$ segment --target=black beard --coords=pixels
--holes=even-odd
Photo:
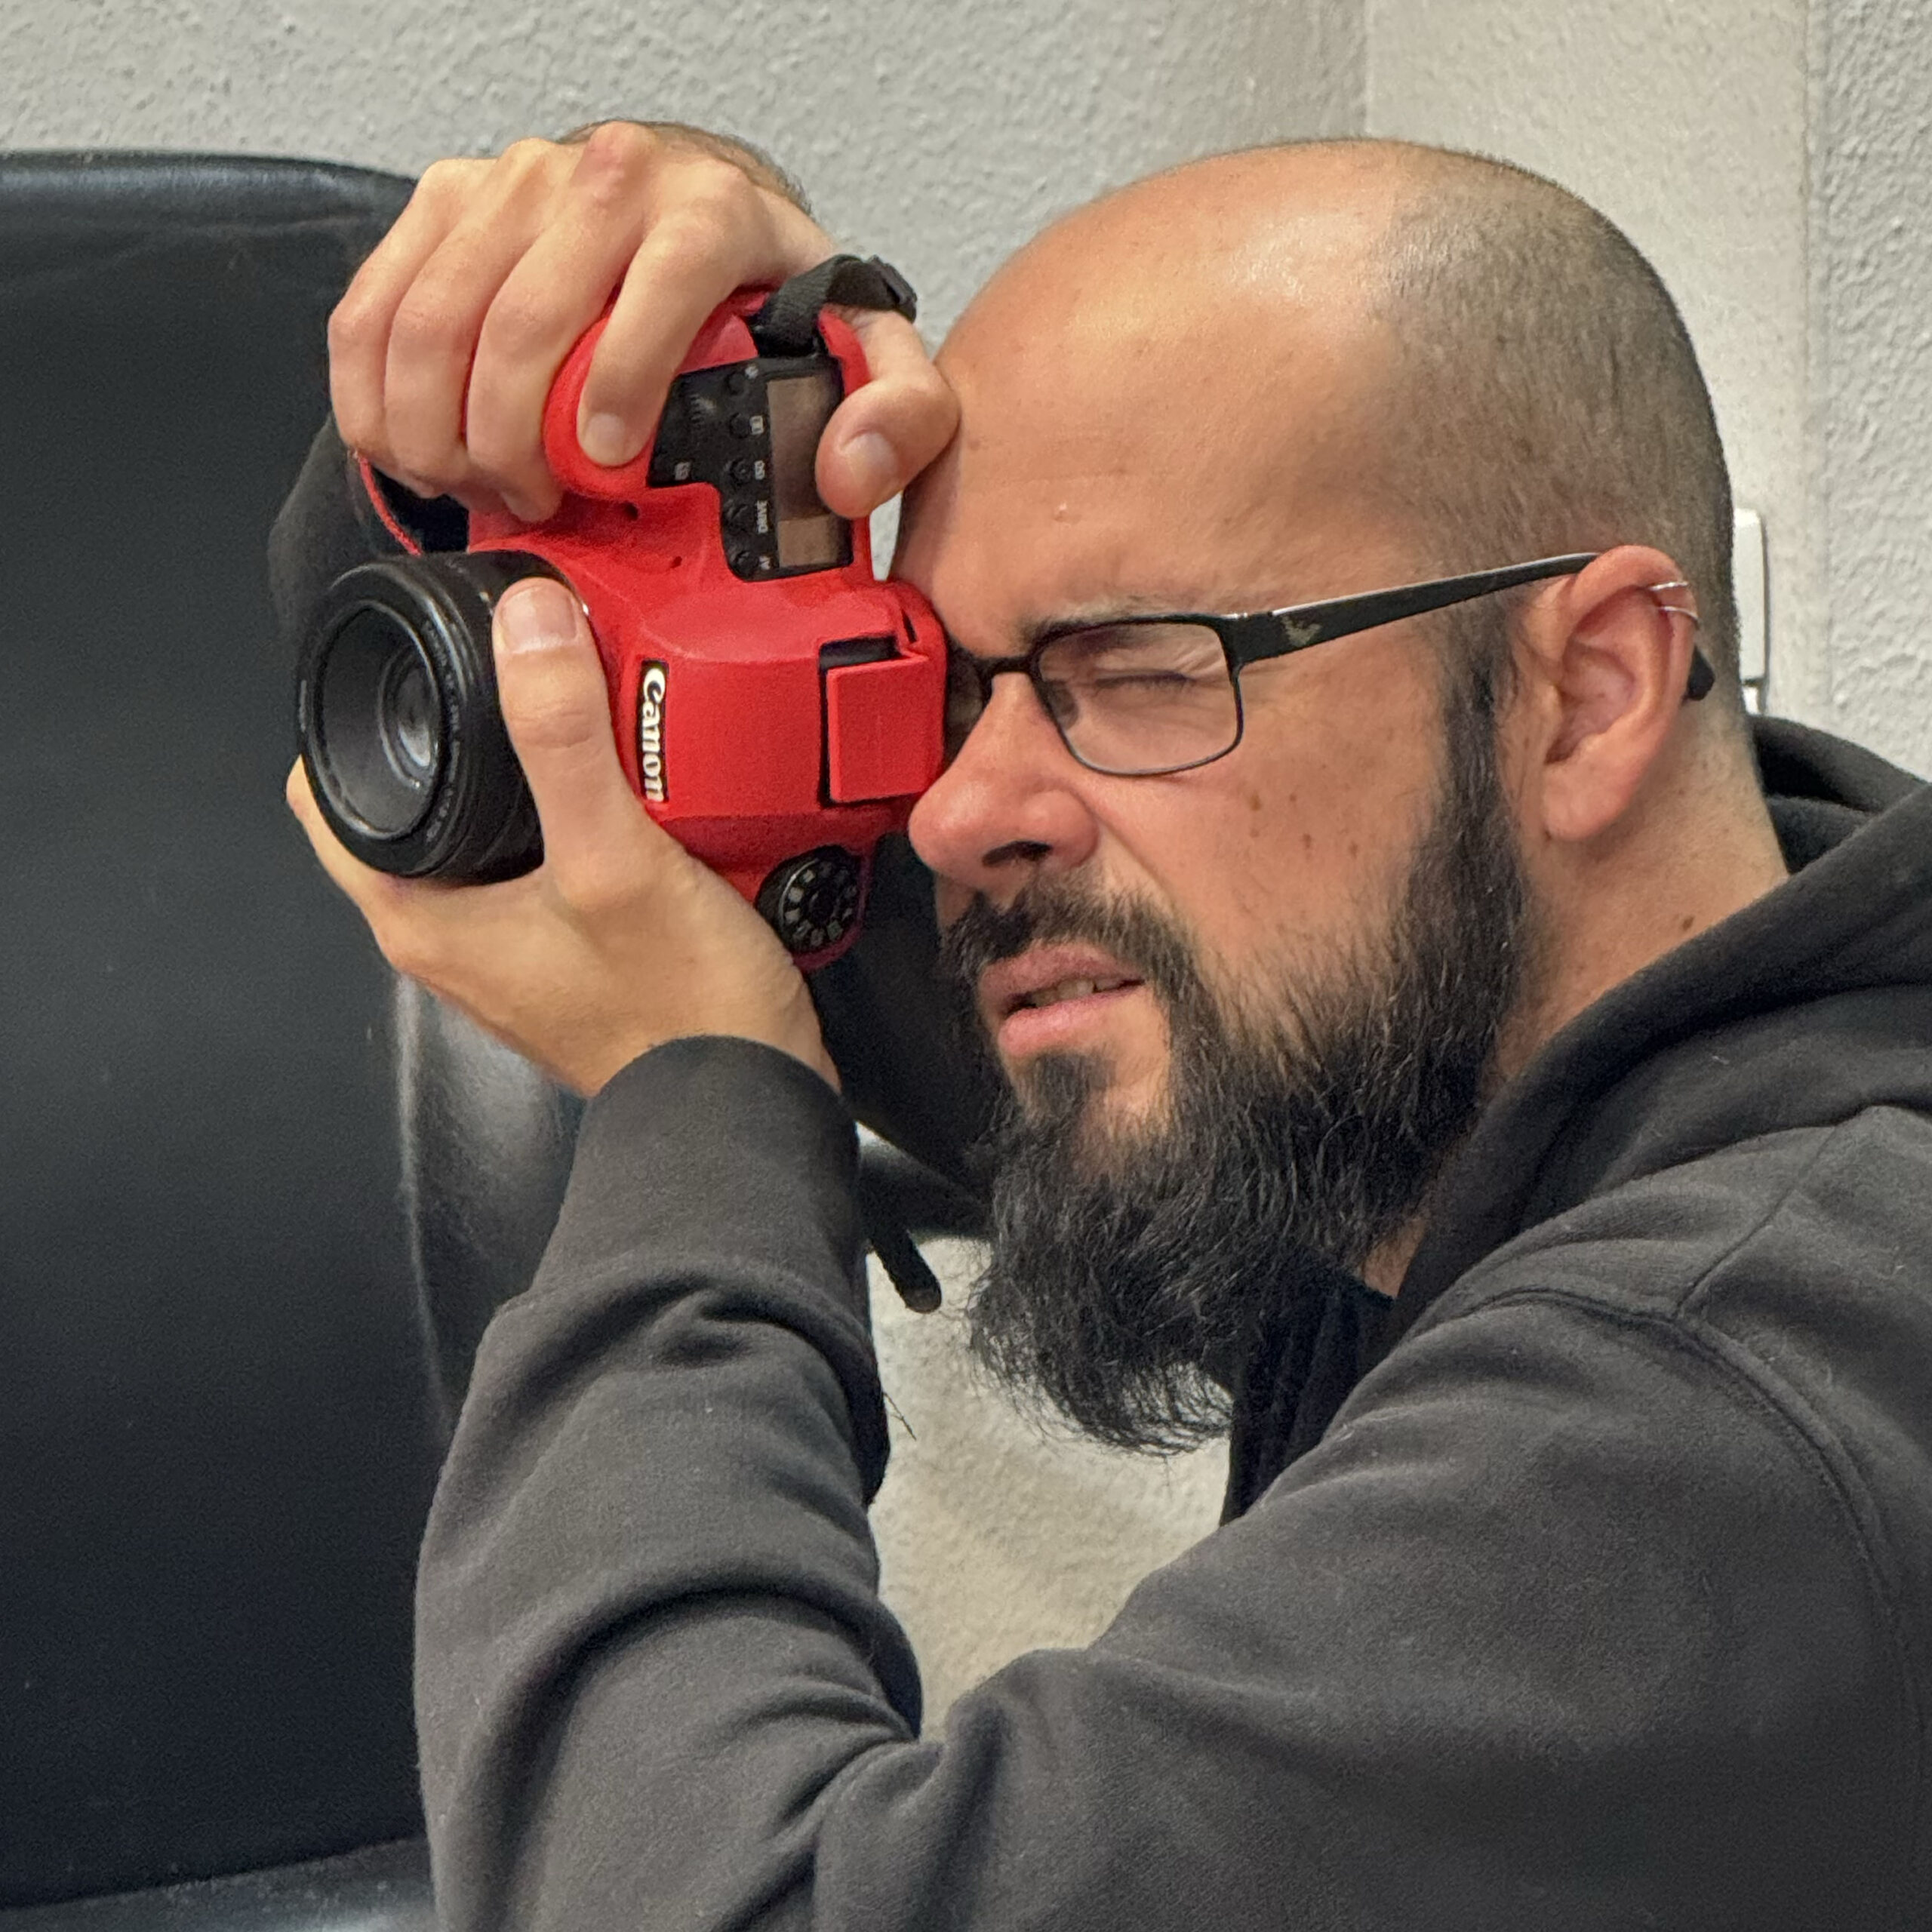
[[[1447,1155],[1472,1126],[1492,1079],[1499,1039],[1534,971],[1536,936],[1529,893],[1495,764],[1489,707],[1450,693],[1445,775],[1435,811],[1385,928],[1318,983],[1275,988],[1276,1012],[1261,1025],[1229,1014],[1205,984],[1186,933],[1147,906],[1105,902],[1069,880],[1037,879],[1004,912],[977,900],[949,931],[942,950],[974,1050],[997,1063],[971,1004],[983,968],[1038,943],[1077,939],[1101,946],[1143,980],[1161,1004],[1171,1035],[1168,1103],[1161,1118],[1130,1128],[1105,1125],[1095,1101],[1106,1069],[1084,1056],[1044,1055],[1028,1066],[1023,1097],[1005,1083],[993,1135],[989,1260],[967,1306],[974,1354],[1008,1389],[1100,1440],[1128,1449],[1171,1452],[1223,1432],[1229,1420],[1229,1389],[1306,1297],[1328,1292],[1336,1266],[1358,1272],[1373,1251],[1412,1222]]]

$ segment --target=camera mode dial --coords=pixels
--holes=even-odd
[[[859,857],[840,846],[825,846],[782,863],[768,875],[757,897],[757,908],[791,952],[801,956],[821,952],[838,945],[857,921],[861,908],[863,869]]]

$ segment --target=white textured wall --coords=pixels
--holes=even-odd
[[[1811,310],[1814,325],[1812,442],[1810,458],[1821,585],[1818,720],[1932,775],[1932,7],[1924,0],[1817,0],[1812,46]]]
[[[1807,0],[1368,0],[1367,131],[1481,151],[1536,170],[1577,192],[1617,221],[1654,263],[1682,309],[1713,392],[1738,500],[1763,512],[1770,561],[1776,708],[1825,720],[1818,636],[1818,591],[1807,497]]]
[[[1932,7],[1923,0],[1367,0],[1367,130],[1491,152],[1550,175],[1605,210],[1651,256],[1680,300],[1713,389],[1738,500],[1764,513],[1769,564],[1773,708],[1853,737],[1924,773],[1932,768]]]
[[[758,140],[801,177],[834,230],[900,262],[943,324],[1009,249],[1053,214],[1151,168],[1229,145],[1360,125],[1362,42],[1358,0],[551,0],[543,5],[429,0],[0,0],[0,145],[139,145],[307,154],[414,172],[441,153],[491,152],[511,138],[615,114],[688,120]]]

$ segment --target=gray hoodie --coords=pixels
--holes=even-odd
[[[1767,724],[1759,746],[1792,879],[1615,989],[1563,1031],[1493,1104],[1446,1178],[1430,1230],[1384,1327],[1354,1311],[1342,1349],[1291,1350],[1244,1390],[1232,1518],[1144,1584],[1092,1647],[1023,1657],[955,1704],[943,1737],[921,1737],[915,1660],[878,1592],[866,1512],[888,1442],[864,1305],[851,1119],[824,1084],[786,1057],[740,1041],[685,1040],[644,1057],[592,1103],[561,1220],[533,1287],[500,1311],[485,1339],[431,1521],[420,1576],[418,1710],[432,1855],[447,1932],[635,1932],[635,1927],[1131,1928],[1925,1927],[1932,1912],[1932,791],[1817,734]]]

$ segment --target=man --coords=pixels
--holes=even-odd
[[[1726,481],[1702,383],[1669,300],[1621,236],[1548,184],[1484,162],[1365,143],[1225,156],[1140,183],[1059,223],[1001,271],[928,370],[896,325],[871,325],[878,383],[846,401],[821,451],[821,491],[849,515],[916,474],[897,568],[930,594],[955,642],[955,755],[914,817],[955,980],[1004,1083],[991,1264],[974,1311],[984,1353],[1112,1440],[1161,1444],[1232,1422],[1230,1521],[1137,1593],[1090,1651],[1023,1657],[955,1706],[943,1739],[919,1740],[915,1663],[881,1602],[864,1518],[885,1440],[858,1278],[851,1125],[806,989],[749,908],[655,832],[623,786],[581,616],[544,585],[506,598],[497,640],[504,707],[545,823],[546,863],[523,881],[454,891],[365,873],[291,800],[391,958],[593,1098],[562,1219],[533,1291],[500,1312],[482,1351],[423,1552],[418,1712],[440,1900],[450,1925],[1901,1926],[1932,1910],[1932,804],[1909,780],[1814,734],[1767,730],[1767,807],[1735,685]],[[618,344],[588,390],[580,432],[600,459],[638,448],[691,321],[730,286],[791,272],[826,248],[760,163],[681,134],[611,129],[432,179],[346,301],[335,335],[337,414],[347,441],[416,489],[549,508],[534,427],[549,370],[620,277]],[[1415,615],[1303,606],[1518,564],[1515,588]]]

